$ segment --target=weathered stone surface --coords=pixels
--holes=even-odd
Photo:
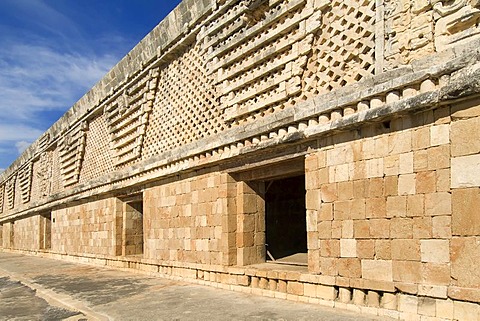
[[[451,172],[451,188],[459,188],[476,187],[480,186],[480,180],[479,175],[475,175],[480,169],[480,154],[475,154],[477,155],[472,155],[452,158],[451,163],[452,163]]]
[[[468,188],[466,189],[457,189],[452,191],[452,209],[453,211],[451,221],[452,219],[452,234],[458,236],[475,236],[480,234],[480,216],[478,212],[480,205],[480,188]]]
[[[463,237],[465,238],[454,237],[451,241],[451,273],[456,285],[461,287],[480,288],[480,272],[478,268],[476,268],[476,263],[480,258],[480,239],[477,237]]]

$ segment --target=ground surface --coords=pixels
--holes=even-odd
[[[0,320],[180,320],[320,320],[329,321],[334,320],[351,321],[382,320],[371,316],[360,315],[341,310],[336,310],[319,306],[251,295],[142,275],[116,270],[47,259],[0,252]]]

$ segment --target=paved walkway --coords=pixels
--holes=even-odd
[[[372,316],[358,315],[348,311],[336,310],[319,306],[261,297],[142,275],[116,270],[22,255],[0,252],[0,320],[152,320],[315,320],[329,321],[334,320],[351,321],[382,320]]]

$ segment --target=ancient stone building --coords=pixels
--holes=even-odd
[[[0,236],[4,251],[15,251],[123,268],[138,269],[158,275],[263,295],[309,302],[409,320],[467,320],[480,318],[480,99],[480,2],[475,0],[332,0],[185,0],[16,161],[0,177]]]

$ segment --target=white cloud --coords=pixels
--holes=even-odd
[[[66,110],[89,89],[117,62],[117,58],[107,54],[99,57],[58,52],[46,46],[42,46],[26,44],[7,44],[0,48],[0,97],[0,112],[4,115],[8,113],[7,117],[13,119],[28,119],[32,117],[33,113],[51,110]],[[16,57],[13,63],[11,57]]]
[[[33,141],[37,139],[43,132],[42,131],[25,125],[19,124],[0,124],[0,142],[13,141],[13,142],[24,141]]]
[[[19,154],[23,153],[30,145],[32,143],[30,143],[26,141],[19,141],[15,143],[15,147],[16,147]]]

